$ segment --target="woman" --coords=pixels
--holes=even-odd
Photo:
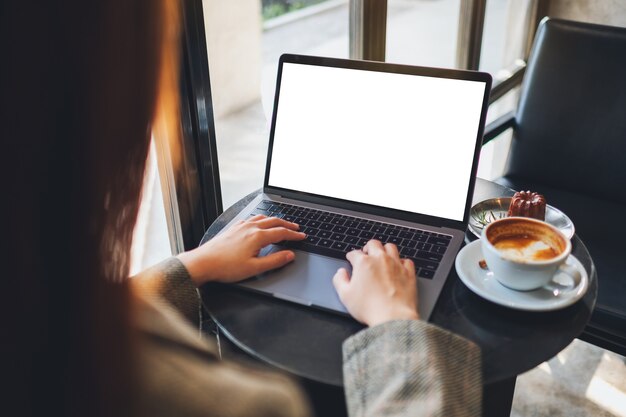
[[[172,116],[173,111],[162,101],[174,91],[165,80],[177,61],[170,34],[176,29],[177,4],[166,0],[111,0],[43,2],[37,6],[19,0],[3,2],[0,24],[3,59],[1,82],[4,192],[3,219],[7,219],[3,265],[5,273],[4,327],[9,350],[3,376],[13,387],[4,408],[23,415],[190,415],[282,415],[297,416],[311,413],[299,389],[286,378],[218,361],[209,342],[198,337],[183,315],[192,318],[198,304],[194,286],[210,281],[233,282],[292,261],[294,254],[286,250],[265,258],[256,258],[259,248],[273,241],[303,239],[297,225],[280,220],[257,217],[237,225],[201,247],[168,260],[130,282],[128,278],[130,245],[139,205],[144,168],[155,114]],[[341,300],[356,319],[371,327],[344,342],[344,375],[349,415],[479,415],[481,402],[479,350],[472,343],[418,320],[413,264],[399,258],[396,247],[371,241],[363,250],[348,254],[354,272],[339,270],[333,280]]]

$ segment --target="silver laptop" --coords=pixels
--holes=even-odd
[[[295,303],[347,314],[332,285],[332,278],[339,267],[351,268],[344,255],[373,238],[397,244],[402,257],[411,258],[416,265],[420,316],[426,319],[430,316],[463,241],[468,220],[492,77],[483,73],[284,54],[280,59],[263,192],[254,199],[232,222],[258,214],[281,217],[299,224],[308,237],[303,242],[272,245],[263,249],[259,257],[289,247],[296,250],[295,262],[235,285]]]

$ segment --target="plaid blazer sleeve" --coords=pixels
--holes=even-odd
[[[363,330],[345,341],[343,347],[344,363],[343,367],[347,406],[350,417],[389,416],[480,416],[482,399],[480,349],[469,341],[426,322],[414,320],[398,320]]]
[[[195,326],[199,326],[201,319],[201,301],[199,293],[191,279],[190,275],[183,264],[175,257],[171,257],[158,264],[142,272],[131,278],[134,285],[144,296],[158,302],[165,301],[173,306],[186,318]]]

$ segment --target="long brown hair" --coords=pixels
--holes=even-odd
[[[161,77],[165,28],[169,28],[167,8],[174,10],[168,0],[69,0],[37,3],[18,1],[3,1],[0,17],[1,66],[0,93],[2,108],[0,129],[3,189],[2,212],[5,245],[3,267],[5,335],[9,348],[5,377],[14,388],[7,407],[24,415],[132,415],[133,375],[133,339],[130,324],[132,305],[127,279],[132,234],[138,211],[143,176]]]

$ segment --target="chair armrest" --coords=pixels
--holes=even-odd
[[[515,114],[512,110],[511,112],[505,114],[487,125],[484,132],[482,145],[484,145],[497,137],[502,133],[510,128],[514,128],[516,123],[515,122]]]

